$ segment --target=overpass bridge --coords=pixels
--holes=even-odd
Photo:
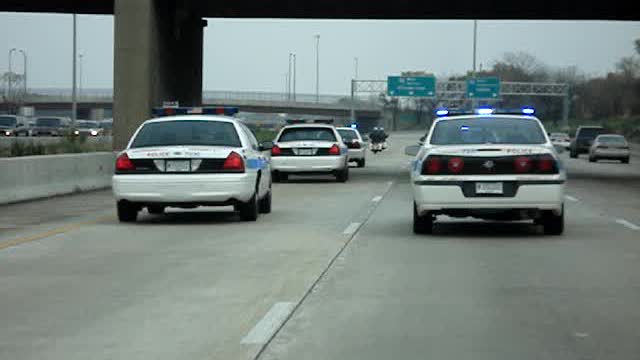
[[[207,24],[206,18],[293,18],[368,19],[594,19],[638,20],[639,16],[633,1],[615,0],[583,6],[548,0],[527,5],[507,0],[494,0],[490,6],[480,6],[475,0],[462,0],[453,7],[446,3],[410,1],[373,3],[365,0],[355,0],[346,2],[339,0],[318,0],[305,2],[304,6],[298,6],[287,0],[275,0],[267,2],[251,1],[212,2],[189,0],[98,0],[88,1],[66,0],[3,0],[0,4],[0,11],[76,13],[93,14],[114,14],[114,85],[113,112],[118,121],[114,126],[114,149],[122,149],[131,134],[148,115],[149,109],[158,106],[165,100],[176,100],[187,106],[201,105],[203,101],[202,90],[203,32]]]
[[[369,121],[376,120],[381,116],[382,109],[377,103],[357,101],[352,104],[348,96],[334,95],[322,95],[317,98],[311,94],[297,94],[295,100],[291,99],[284,93],[262,92],[250,92],[204,91],[202,104],[213,106],[229,106],[238,107],[240,111],[256,113],[278,113],[343,117],[349,117],[352,106],[358,119],[364,119]],[[32,106],[37,110],[53,110],[62,111],[71,109],[71,96],[67,90],[58,90],[34,89],[33,94],[29,95],[23,102],[23,106]],[[92,109],[97,109],[113,110],[113,97],[110,90],[101,90],[86,93],[78,98],[78,113],[80,117],[86,117]],[[0,100],[0,108],[5,105]],[[147,117],[151,110],[149,107]]]

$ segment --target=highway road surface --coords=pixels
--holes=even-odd
[[[105,359],[456,359],[517,360],[528,359],[640,359],[640,157],[628,165],[563,158],[570,174],[566,200],[567,222],[565,235],[558,237],[543,236],[540,228],[527,223],[496,223],[442,219],[432,236],[415,236],[411,229],[412,204],[404,145],[416,143],[419,133],[395,133],[390,136],[391,149],[375,156],[369,153],[366,169],[352,168],[348,184],[335,183],[331,178],[305,179],[274,185],[274,212],[260,217],[256,223],[243,223],[227,208],[210,208],[187,211],[172,210],[162,217],[144,213],[137,224],[118,224],[109,190],[0,207],[0,359],[100,360]]]

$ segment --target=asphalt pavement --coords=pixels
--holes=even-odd
[[[409,158],[403,155],[404,145],[415,143],[422,133],[392,133],[389,150],[376,155],[368,154],[366,169],[352,168],[347,184],[335,183],[331,177],[311,179],[293,177],[289,183],[274,184],[273,213],[261,216],[256,223],[242,223],[230,208],[170,209],[167,215],[155,216],[144,213],[137,224],[119,224],[109,190],[0,207],[0,359],[510,359],[638,359],[640,350],[640,159],[628,165],[610,162],[592,163],[562,155],[569,172],[566,233],[560,237],[543,236],[540,228],[527,223],[504,223],[442,219],[431,236],[416,236],[411,231],[411,199],[408,174]]]

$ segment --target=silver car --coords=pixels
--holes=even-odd
[[[619,160],[623,163],[629,163],[630,155],[629,145],[624,136],[613,134],[604,134],[596,137],[589,150],[589,162],[595,162],[602,159]]]

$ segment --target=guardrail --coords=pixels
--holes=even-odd
[[[115,153],[107,152],[94,153],[71,154],[4,158],[0,158],[0,204],[4,204],[47,197],[110,187],[115,161]]]

